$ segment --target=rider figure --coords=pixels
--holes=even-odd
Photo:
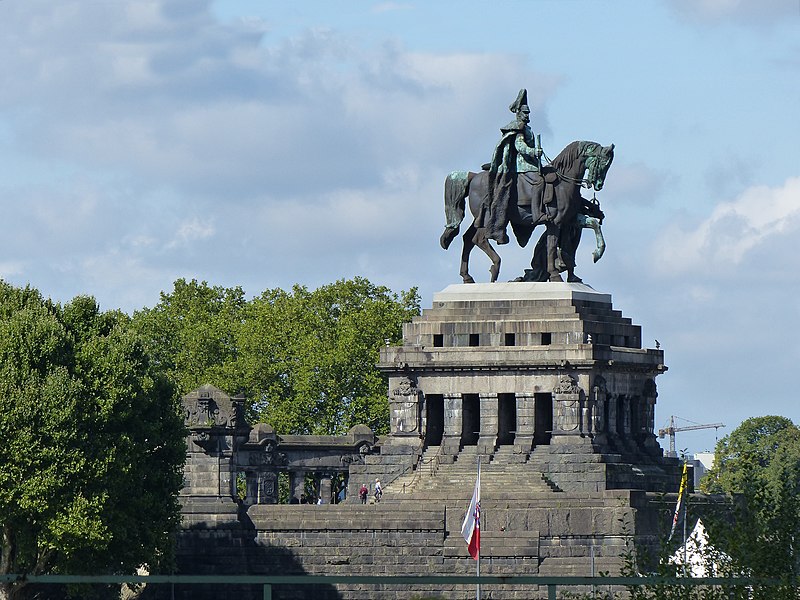
[[[526,212],[530,212],[532,202],[537,205],[541,202],[544,186],[544,181],[541,176],[540,158],[542,154],[542,150],[529,125],[530,117],[530,110],[527,104],[527,90],[523,88],[508,109],[516,114],[516,119],[501,129],[502,136],[494,151],[489,168],[489,186],[488,209],[484,218],[484,225],[487,230],[487,238],[495,240],[499,244],[507,244],[509,239],[505,230],[515,206],[519,206]]]

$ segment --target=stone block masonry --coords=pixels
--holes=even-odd
[[[434,296],[433,306],[404,327],[403,345],[382,348],[378,367],[389,381],[390,434],[378,438],[366,427],[356,427],[345,436],[280,436],[264,423],[252,427],[242,419],[242,399],[231,397],[210,385],[184,397],[189,434],[183,502],[183,528],[176,541],[178,572],[212,574],[283,574],[390,575],[473,574],[476,566],[459,531],[481,461],[482,485],[482,574],[588,576],[602,572],[618,573],[626,542],[657,549],[671,514],[663,494],[677,491],[681,472],[677,459],[665,458],[654,436],[655,378],[666,371],[662,350],[641,348],[641,328],[612,307],[611,297],[582,284],[517,283],[451,286]],[[341,585],[275,590],[273,598],[395,599],[427,594],[451,599],[474,598],[474,586],[447,586],[443,589]],[[261,598],[260,588],[177,590],[175,598]],[[546,590],[500,586],[485,590],[484,597],[496,600],[545,598]],[[310,481],[322,505],[280,504],[279,487],[285,484],[296,499],[307,492]],[[371,497],[376,478],[381,480],[385,494],[379,504]],[[370,502],[362,506],[357,491],[365,482],[370,488]]]

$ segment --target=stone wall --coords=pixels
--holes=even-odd
[[[365,575],[474,574],[475,562],[468,556],[460,528],[465,506],[434,502],[423,505],[415,501],[399,501],[368,505],[308,506],[275,505],[253,506],[241,513],[237,524],[205,528],[196,523],[179,536],[178,557],[182,573],[225,574],[294,574]],[[589,576],[603,571],[618,572],[627,535],[637,528],[639,543],[652,543],[659,519],[649,514],[649,498],[643,493],[610,492],[602,497],[571,498],[567,506],[547,506],[548,502],[532,500],[514,505],[500,501],[483,501],[481,573],[485,575],[530,575]],[[474,598],[474,586],[402,588],[402,593],[390,586],[337,585],[334,589],[277,589],[274,598],[343,598],[355,600],[407,597],[428,592],[454,599]],[[177,598],[259,598],[260,588],[248,590],[205,589],[204,594],[180,589]],[[545,591],[527,587],[495,586],[487,598],[527,599],[547,596]]]

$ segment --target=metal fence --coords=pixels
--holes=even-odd
[[[72,584],[138,585],[145,584],[162,585],[171,584],[184,586],[217,584],[263,586],[263,600],[273,600],[273,586],[366,585],[397,586],[420,585],[437,586],[460,585],[480,585],[483,589],[498,585],[525,586],[539,586],[547,588],[548,600],[556,600],[558,588],[581,587],[590,592],[596,588],[664,585],[669,586],[722,586],[726,587],[785,586],[787,581],[741,577],[682,578],[653,576],[641,577],[620,577],[606,576],[584,577],[532,576],[519,575],[499,576],[481,576],[458,575],[446,576],[405,576],[383,575],[379,576],[341,575],[294,575],[290,576],[224,575],[163,575],[123,576],[101,575],[94,576],[68,575],[38,575],[9,574],[0,576],[0,582],[25,582],[29,584],[67,585]],[[796,583],[795,589],[800,590]]]

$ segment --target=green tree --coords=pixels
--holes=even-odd
[[[163,294],[158,306],[135,313],[134,324],[147,339],[152,353],[171,374],[183,394],[207,382],[232,393],[243,392],[248,400],[248,418],[269,422],[281,434],[339,434],[362,422],[380,433],[388,429],[387,384],[376,368],[380,346],[401,340],[403,323],[419,313],[419,297],[415,288],[398,295],[363,278],[338,281],[311,291],[300,285],[289,291],[273,288],[246,302],[240,288],[213,287],[204,282],[178,280],[170,294]]]
[[[387,343],[397,344],[402,339],[402,324],[419,313],[419,298],[415,288],[398,296],[387,288],[374,285],[362,277],[351,280],[341,280],[313,291],[296,285],[290,293],[279,290],[269,290],[251,302],[241,335],[240,348],[243,359],[244,386],[254,403],[254,409],[260,418],[284,433],[340,434],[362,422],[381,434],[388,429],[387,383],[376,368],[379,357],[379,348]]]
[[[729,435],[719,441],[715,454],[715,465],[700,484],[704,492],[737,494],[740,500],[733,522],[719,522],[712,532],[720,545],[738,562],[742,570],[757,576],[794,579],[800,574],[797,544],[800,539],[800,431],[788,418],[777,416],[766,416],[748,419]]]
[[[16,288],[0,281],[0,440],[0,529],[0,573],[124,573],[146,563],[155,570],[171,551],[170,535],[179,520],[177,497],[181,484],[185,446],[175,387],[151,364],[140,337],[131,329],[128,318],[120,313],[101,313],[92,298],[80,297],[62,307],[42,298],[36,290]],[[0,598],[12,598],[21,591],[20,584],[0,584]]]
[[[246,303],[242,289],[238,287],[226,288],[192,280],[178,279],[170,293],[162,293],[160,302],[153,308],[136,312],[133,317],[134,326],[147,340],[148,350],[157,364],[168,372],[175,381],[181,394],[187,393],[205,383],[210,383],[229,392],[236,392],[242,375],[237,372],[238,361],[237,337],[241,326]]]

